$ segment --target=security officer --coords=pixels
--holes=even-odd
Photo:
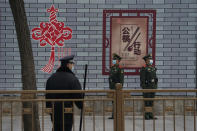
[[[110,67],[109,76],[109,88],[111,89],[115,89],[116,87],[115,88],[116,83],[121,83],[123,87],[124,79],[124,71],[120,66],[119,64],[121,60],[121,57],[118,55],[114,53],[113,56],[112,64],[113,64],[111,68]],[[112,113],[112,117],[108,118],[110,119],[113,119],[113,111]],[[113,105],[113,102],[112,103]]]
[[[143,57],[143,58],[145,62],[146,63],[144,67],[141,68],[140,75],[140,80],[142,89],[157,89],[158,78],[157,78],[156,74],[157,68],[156,68],[152,66],[153,62],[151,54],[147,54],[149,55]],[[147,120],[151,119],[155,119],[152,112],[145,112],[145,119]],[[146,98],[153,98],[155,97],[155,93],[151,92],[149,94],[149,92],[147,93],[143,93],[143,97]],[[147,107],[153,107],[153,101],[151,100],[149,100],[144,102],[146,108]]]
[[[56,73],[52,74],[48,80],[47,81],[46,86],[46,90],[81,90],[81,86],[79,81],[73,72],[74,67],[74,63],[73,59],[74,57],[72,54],[71,56],[67,56],[60,59],[61,63],[61,66],[57,69]],[[65,113],[63,109],[63,108],[72,108],[73,106],[73,102],[69,101],[64,101],[66,102],[54,102],[54,104],[51,102],[46,102],[46,107],[49,108],[53,108],[54,106],[54,115],[50,114],[54,125],[53,124],[54,131],[70,131],[72,130],[73,118],[73,114],[71,113]],[[81,93],[47,93],[46,95],[46,99],[81,99],[83,98],[83,94]],[[80,109],[82,109],[83,105],[82,102],[78,102],[75,102],[76,106]],[[54,121],[53,119],[54,117]]]

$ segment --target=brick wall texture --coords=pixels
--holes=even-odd
[[[26,13],[30,30],[35,27],[38,26],[41,21],[48,21],[49,14],[45,11],[53,4],[59,9],[59,13],[57,15],[59,21],[63,21],[66,25],[72,28],[73,32],[73,37],[70,41],[65,41],[66,47],[72,47],[72,53],[76,55],[76,65],[75,72],[81,83],[83,82],[84,67],[85,63],[89,65],[87,84],[87,89],[109,89],[107,76],[102,76],[102,13],[103,9],[154,9],[157,11],[156,42],[156,65],[158,69],[157,73],[159,80],[158,88],[166,89],[177,88],[196,88],[196,56],[197,34],[197,0],[24,0],[25,4]],[[0,90],[21,90],[21,71],[20,58],[16,34],[13,17],[8,0],[0,0]],[[47,63],[50,55],[50,47],[40,47],[38,41],[32,40],[32,44],[35,64],[37,81],[37,86],[39,90],[45,89],[45,83],[50,74],[43,73],[40,69]],[[125,80],[124,89],[140,89],[140,83],[139,76],[125,76]],[[57,70],[57,62],[55,68]]]

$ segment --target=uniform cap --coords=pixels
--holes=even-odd
[[[61,62],[68,63],[74,63],[74,59],[73,61],[74,57],[74,55],[69,55],[71,56],[66,56],[60,59]]]
[[[116,60],[121,60],[122,58],[118,55],[115,53],[113,55],[113,59]]]
[[[146,62],[146,59],[152,59],[152,54],[149,54],[143,57],[143,58]]]

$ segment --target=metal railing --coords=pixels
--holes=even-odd
[[[54,120],[54,104],[56,102],[62,102],[64,112],[62,117],[64,117],[64,114],[68,113],[72,114],[73,118],[73,131],[78,131],[79,129],[80,110],[75,107],[74,104],[75,101],[83,101],[82,131],[151,131],[181,131],[179,130],[188,131],[196,131],[196,124],[197,126],[196,117],[196,104],[197,100],[196,96],[176,96],[180,93],[191,92],[196,94],[197,90],[150,90],[152,89],[144,90],[122,90],[121,84],[116,84],[116,90],[90,90],[82,91],[82,90],[46,91],[0,91],[0,131],[24,131],[24,127],[23,116],[28,115],[32,118],[31,124],[35,125],[35,110],[38,111],[40,126],[41,131],[53,131],[54,121],[51,120],[51,116],[53,120]],[[44,96],[47,93],[85,93],[86,95],[85,99],[45,99]],[[140,95],[148,92],[164,93],[168,92],[172,93],[179,93],[174,96],[170,96],[158,95],[154,98],[144,98]],[[152,112],[157,119],[146,120],[144,116],[145,112]],[[154,101],[153,106],[147,108],[144,104],[144,101]],[[63,103],[68,101],[73,103],[73,107],[65,108]],[[50,101],[53,104],[52,108],[46,108],[45,103]],[[112,120],[107,119],[114,111],[114,119]],[[34,126],[30,126],[32,131],[36,131]],[[38,110],[33,106],[37,104]],[[24,106],[24,103],[28,103],[28,106]]]
[[[96,126],[96,116],[102,124],[103,123],[101,127],[103,131],[108,130],[108,126],[105,121],[106,119],[106,113],[113,112],[110,103],[115,99],[106,97],[108,93],[115,93],[115,90],[90,90],[86,91],[78,90],[68,90],[60,91],[56,90],[50,91],[37,91],[29,90],[27,91],[0,91],[0,95],[7,95],[5,96],[1,96],[0,102],[0,131],[24,131],[23,116],[29,114],[32,119],[32,125],[35,125],[34,114],[35,116],[35,108],[32,107],[35,103],[38,105],[38,109],[40,125],[41,131],[52,131],[54,130],[53,126],[54,122],[53,120],[51,123],[50,113],[54,121],[54,109],[55,102],[62,102],[63,106],[64,114],[70,113],[73,114],[74,119],[73,120],[73,126],[72,131],[79,131],[79,122],[80,112],[74,105],[74,101],[82,101],[84,106],[83,114],[83,118],[82,131],[89,131],[87,130],[95,131],[97,127]],[[44,96],[47,93],[65,93],[65,95],[68,93],[85,93],[87,96],[83,99],[45,99]],[[63,103],[68,101],[73,103],[73,107],[68,107],[70,108],[64,107]],[[51,102],[53,106],[50,108],[46,108],[46,102]],[[100,107],[99,105],[97,110],[94,104],[100,102]],[[96,98],[91,96],[93,93],[100,97]],[[28,103],[30,106],[24,107],[23,103]],[[30,126],[32,131],[36,131],[34,126]],[[110,124],[112,131],[114,127],[111,127],[116,124]],[[63,113],[61,117],[64,117]]]
[[[124,117],[126,112],[130,112],[131,113],[132,123],[130,126],[126,125],[128,126],[123,125],[123,127],[127,127],[127,130],[132,129],[132,131],[138,131],[136,128],[136,123],[141,123],[141,130],[146,131],[196,131],[196,127],[197,123],[196,121],[197,115],[196,117],[197,107],[197,98],[195,94],[196,94],[197,90],[190,90],[186,89],[178,90],[155,90],[148,89],[146,90],[123,90],[123,95],[125,96],[123,100],[124,115],[122,116]],[[163,93],[174,93],[174,95],[170,96],[163,95],[157,96],[154,98],[147,98],[130,96],[130,94],[134,95],[136,93],[148,93],[153,92],[162,94]],[[155,119],[154,118],[150,120],[145,120],[145,112],[152,112]],[[145,106],[145,101],[154,101],[154,103],[152,107]],[[179,96],[180,93],[185,93],[188,92],[193,93],[193,95],[183,95]],[[135,108],[137,104],[141,103],[141,110]],[[124,103],[129,102],[130,102],[129,105]],[[126,118],[123,118],[124,123],[125,122]]]

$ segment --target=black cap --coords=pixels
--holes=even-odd
[[[73,61],[74,57],[74,55],[69,55],[71,56],[66,56],[60,59],[61,62],[68,63],[74,63],[74,59]]]
[[[149,54],[145,56],[142,58],[146,61],[148,59],[152,59],[152,54]]]
[[[115,53],[113,55],[113,59],[116,60],[121,60],[122,58],[118,55]]]

